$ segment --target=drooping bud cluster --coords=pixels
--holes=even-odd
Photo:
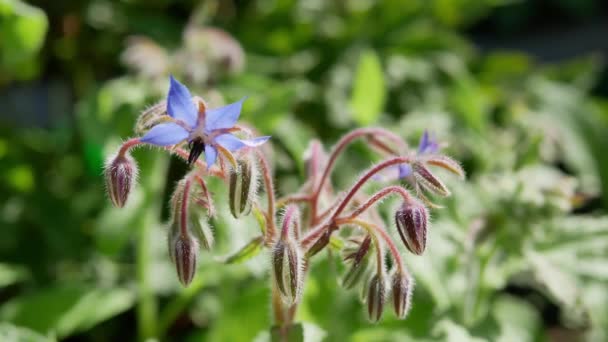
[[[272,251],[271,261],[273,272],[273,276],[275,284],[284,302],[289,305],[293,305],[299,301],[301,295],[303,284],[303,258],[301,249],[296,239],[297,231],[299,228],[299,212],[296,206],[289,206],[286,211],[282,224],[282,230],[279,238],[275,244]]]
[[[412,200],[411,202],[403,204],[395,213],[395,221],[398,233],[406,248],[411,252],[417,255],[421,255],[424,251],[426,247],[427,232],[429,215],[426,207],[418,201]]]
[[[256,254],[261,248],[270,247],[271,271],[273,282],[273,310],[282,329],[291,325],[295,309],[302,296],[303,282],[310,259],[325,249],[342,250],[347,269],[340,283],[349,290],[359,285],[361,300],[367,304],[367,314],[372,322],[379,322],[391,292],[395,313],[401,319],[409,312],[413,281],[392,238],[384,227],[383,217],[375,205],[390,195],[399,195],[405,203],[394,213],[398,234],[408,250],[418,255],[425,251],[429,217],[427,207],[436,208],[425,196],[424,192],[447,197],[450,193],[442,181],[430,170],[434,165],[461,176],[465,173],[457,162],[438,153],[440,146],[428,133],[424,134],[417,152],[411,150],[399,136],[383,128],[361,128],[348,133],[327,153],[320,142],[312,142],[306,156],[307,181],[295,192],[276,199],[270,163],[257,148],[269,140],[268,136],[255,137],[247,127],[236,123],[245,99],[217,108],[209,108],[201,98],[192,95],[186,86],[171,76],[167,98],[143,112],[137,122],[135,132],[142,136],[130,138],[106,164],[105,177],[109,196],[114,206],[123,207],[136,180],[137,167],[128,150],[140,144],[148,144],[183,158],[191,169],[177,185],[171,200],[171,219],[168,232],[168,249],[180,282],[187,287],[193,280],[196,274],[200,248],[211,249],[215,240],[207,218],[216,216],[211,193],[207,188],[206,177],[218,177],[228,186],[229,208],[234,218],[241,218],[253,211],[262,233],[226,262],[240,262]],[[331,181],[339,155],[357,138],[366,138],[371,147],[387,159],[370,168],[346,192],[335,188]],[[415,194],[400,186],[388,186],[369,197],[362,189],[367,181],[377,181],[380,172],[394,173],[397,168],[401,180],[409,183]],[[263,180],[268,204],[257,202],[258,177]],[[287,208],[279,226],[277,221],[279,208]],[[353,230],[340,230],[345,226],[355,226]],[[306,214],[301,220],[300,209]],[[387,272],[386,263],[393,268]]]
[[[250,213],[253,201],[256,195],[258,183],[258,172],[256,164],[255,156],[252,154],[242,158],[237,161],[237,168],[231,168],[229,180],[229,199],[230,211],[235,218],[239,218]]]
[[[115,207],[122,208],[125,204],[137,178],[138,170],[137,165],[132,157],[127,153],[122,154],[118,153],[118,154],[111,156],[106,163],[104,172],[106,184],[106,188],[111,201]]]

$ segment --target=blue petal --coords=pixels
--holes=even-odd
[[[162,123],[155,126],[146,133],[140,140],[143,142],[160,146],[165,146],[174,145],[183,141],[188,138],[189,132],[181,126],[175,123],[169,122],[171,123]]]
[[[170,116],[185,123],[190,127],[195,127],[197,122],[198,110],[192,100],[192,96],[187,87],[182,84],[171,76],[170,77],[170,86],[167,101],[167,111]]]
[[[205,155],[207,166],[208,169],[214,164],[217,158],[217,152],[216,148],[208,144],[206,145],[205,146]]]
[[[242,140],[238,138],[231,134],[223,134],[216,137],[215,140],[216,143],[222,146],[230,151],[235,151],[241,148],[246,146],[253,147],[259,146],[268,140],[271,136],[265,136],[247,140]]]
[[[431,138],[427,130],[425,130],[421,138],[419,145],[418,152],[419,154],[430,153],[435,153],[439,150],[439,146],[437,142],[434,138]]]
[[[239,118],[242,107],[242,105],[246,98],[243,98],[237,102],[228,105],[223,107],[213,109],[209,109],[206,111],[205,128],[206,133],[210,133],[214,130],[232,128],[235,124]]]
[[[400,164],[399,167],[399,179],[402,179],[407,177],[412,174],[412,167],[408,164]]]

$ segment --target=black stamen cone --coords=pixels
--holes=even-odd
[[[204,142],[200,139],[193,139],[189,144],[190,149],[190,153],[188,159],[188,164],[191,166],[197,160],[204,150],[205,146]]]

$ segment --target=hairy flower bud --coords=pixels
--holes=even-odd
[[[171,234],[169,244],[171,258],[176,267],[178,278],[182,285],[187,286],[190,284],[196,272],[199,247],[199,243],[192,235],[188,234],[184,235],[180,231],[175,234]]]
[[[167,100],[163,100],[147,108],[141,112],[136,121],[134,130],[137,135],[143,135],[153,127],[158,124],[165,122],[169,117],[167,113]]]
[[[396,314],[398,318],[403,319],[406,317],[411,307],[411,297],[413,290],[414,284],[413,279],[410,274],[405,271],[403,272],[397,272],[393,275],[392,286],[392,292],[394,308]]]
[[[279,291],[284,302],[289,305],[295,304],[299,301],[302,290],[303,280],[302,282],[303,271],[302,273],[303,262],[301,250],[297,244],[292,238],[278,240],[273,248],[272,255],[272,261],[273,275],[276,286]]]
[[[376,274],[370,279],[369,284],[367,296],[368,316],[369,320],[374,323],[379,321],[382,316],[385,302],[386,302],[386,289],[387,285],[386,276],[383,274]]]
[[[444,196],[445,197],[450,195],[450,192],[440,179],[435,176],[422,162],[417,162],[413,163],[413,167],[414,175],[416,179],[422,186],[422,187],[431,192],[440,196]]]
[[[442,155],[435,154],[429,156],[425,158],[425,163],[431,165],[440,167],[454,174],[458,175],[461,179],[465,179],[465,172],[461,166],[458,162],[446,156]]]
[[[120,208],[124,207],[134,183],[136,182],[138,171],[137,166],[133,158],[128,153],[122,154],[119,153],[110,157],[106,163],[104,173],[108,194],[114,206]]]
[[[417,255],[421,255],[424,252],[426,245],[428,220],[429,216],[427,208],[422,204],[416,201],[417,202],[404,203],[400,209],[399,208],[395,214],[395,219],[397,230],[404,244],[409,251]]]
[[[258,180],[258,173],[254,156],[250,155],[238,160],[236,169],[232,169],[230,173],[229,184],[229,200],[230,210],[233,216],[236,218],[246,215],[251,211],[252,203],[257,192]]]

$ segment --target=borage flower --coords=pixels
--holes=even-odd
[[[387,173],[384,178],[391,180],[398,179],[412,186],[416,193],[423,201],[427,205],[434,208],[440,207],[432,202],[423,194],[422,190],[441,196],[448,196],[450,192],[443,182],[430,171],[428,167],[429,165],[441,167],[464,178],[464,172],[460,165],[452,159],[439,153],[440,145],[436,139],[425,130],[419,142],[417,152],[411,154],[412,159],[410,163],[404,163],[392,168],[387,169]]]
[[[208,169],[215,163],[218,153],[229,154],[244,147],[255,147],[259,146],[268,140],[270,136],[257,137],[252,139],[242,140],[231,133],[237,130],[235,126],[240,114],[245,97],[239,101],[220,108],[207,109],[202,101],[196,104],[187,87],[170,76],[170,86],[167,98],[167,111],[172,120],[169,122],[157,124],[140,139],[143,142],[159,146],[167,146],[176,145],[187,141],[191,149],[188,160],[190,165],[196,161],[200,155],[204,152]]]

